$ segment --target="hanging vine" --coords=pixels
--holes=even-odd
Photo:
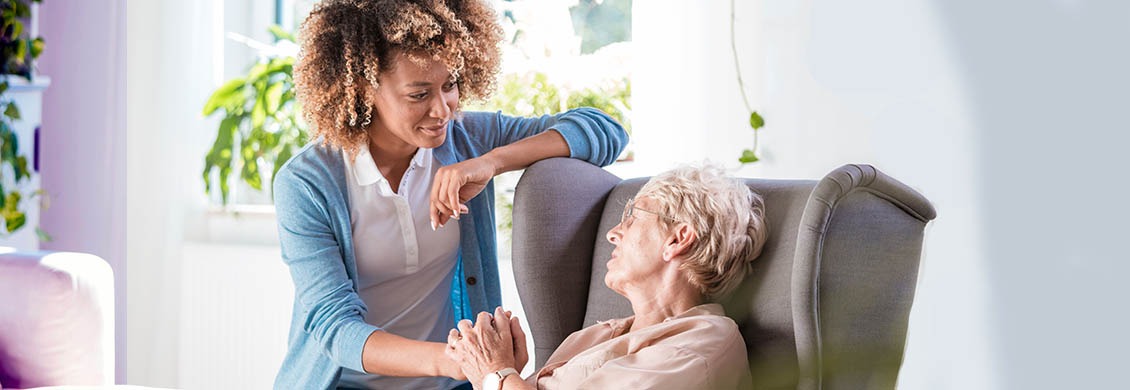
[[[759,147],[758,135],[759,131],[764,125],[764,120],[758,112],[752,108],[747,96],[737,50],[735,28],[735,0],[730,0],[730,30],[731,46],[739,88],[745,108],[749,113],[749,123],[753,131],[753,145],[751,149],[744,149],[741,154],[739,161],[743,164],[755,163],[760,160],[757,154]]]

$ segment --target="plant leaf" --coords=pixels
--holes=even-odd
[[[266,110],[267,114],[272,115],[276,113],[280,107],[284,90],[284,86],[282,82],[278,82],[271,85],[267,88],[265,96],[266,102]]]
[[[21,118],[19,110],[15,103],[16,102],[12,102],[7,105],[7,107],[4,112],[4,115],[10,118],[14,121],[14,120],[18,120]]]
[[[4,207],[0,213],[4,215],[6,229],[10,233],[16,231],[26,223],[26,215],[18,208],[21,196],[18,191],[12,191],[6,194]]]
[[[266,74],[268,73],[268,63],[263,63],[261,62],[254,65],[250,70],[246,79],[246,82],[251,83],[258,81]]]
[[[751,112],[750,119],[750,126],[755,130],[757,130],[764,126],[764,119],[755,111]]]
[[[9,233],[15,232],[26,224],[26,216],[24,212],[19,211],[9,213],[5,212],[5,216],[6,228]]]
[[[37,37],[29,43],[31,55],[33,59],[37,58],[44,51],[45,45],[45,40],[41,37]]]
[[[16,157],[13,164],[13,168],[15,179],[17,183],[23,179],[30,178],[30,174],[27,167],[27,161],[26,157],[21,155]]]
[[[31,192],[29,196],[28,200],[39,198],[39,205],[41,210],[48,210],[50,207],[50,203],[51,199],[49,194],[43,189],[41,188]]]
[[[20,37],[23,31],[23,23],[17,19],[11,22],[12,31],[12,37]],[[24,15],[20,15],[21,17]]]
[[[226,205],[228,200],[228,196],[230,192],[230,188],[229,179],[231,171],[231,165],[220,166],[220,183],[222,198],[222,204]]]
[[[742,150],[742,154],[739,160],[742,164],[754,163],[760,160],[753,151],[749,149]]]
[[[14,2],[14,6],[15,14],[21,18],[26,18],[30,16],[30,5],[23,1]]]
[[[293,34],[285,30],[281,26],[273,24],[268,27],[269,32],[273,35],[276,40],[286,40],[296,42],[296,40]]]
[[[27,46],[23,44],[18,44],[15,47],[16,51],[14,60],[20,64],[24,64],[24,60],[27,55]],[[13,26],[23,26],[19,22],[15,22]],[[14,37],[19,37],[19,34],[15,34]],[[17,42],[22,43],[22,39]]]
[[[227,103],[234,97],[242,101],[242,97],[239,93],[247,82],[242,78],[234,78],[223,85],[212,94],[206,102],[203,111],[203,116],[209,116],[217,109],[221,107],[228,107]]]
[[[40,242],[49,242],[53,241],[53,238],[44,230],[40,227],[37,226],[35,229],[35,232]]]
[[[15,132],[14,132],[5,124],[1,130],[0,128],[0,139],[3,143],[0,147],[0,159],[11,162],[17,156],[18,146],[18,139]]]
[[[241,173],[241,177],[248,185],[257,190],[262,190],[261,177],[258,167],[257,159],[249,146],[245,146],[243,154],[245,158],[243,159],[244,164]]]
[[[283,145],[281,149],[276,156],[274,160],[273,168],[271,174],[271,185],[272,191],[275,178],[277,177],[277,173],[282,166],[289,160],[292,155],[292,150],[290,145]],[[272,199],[273,197],[273,191],[272,193]]]
[[[266,105],[264,99],[264,95],[260,89],[256,88],[258,92],[255,101],[251,114],[251,123],[252,129],[260,129],[265,122],[267,114]]]
[[[205,185],[206,193],[210,194],[212,189],[211,187],[210,172],[214,169],[221,169],[221,181],[226,180],[223,174],[223,168],[228,167],[229,171],[232,159],[232,149],[234,141],[234,136],[239,124],[243,118],[242,116],[230,116],[222,120],[219,126],[216,139],[211,149],[205,158],[205,167],[202,174]],[[227,194],[226,185],[221,185],[222,196],[226,199]]]

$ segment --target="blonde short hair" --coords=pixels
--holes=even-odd
[[[655,176],[642,187],[636,197],[647,197],[657,202],[658,211],[677,221],[689,224],[698,237],[684,255],[685,262],[680,267],[687,275],[689,282],[700,290],[703,295],[709,299],[719,298],[734,289],[751,270],[753,260],[759,256],[766,240],[768,232],[763,199],[740,180],[727,177],[722,169],[713,165],[705,164],[701,166],[684,166]],[[662,220],[669,230],[679,223]]]

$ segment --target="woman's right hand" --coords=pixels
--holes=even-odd
[[[430,217],[433,229],[444,226],[451,219],[458,219],[460,214],[470,213],[465,203],[479,194],[496,174],[496,164],[488,156],[481,156],[439,168],[435,174],[430,195]]]

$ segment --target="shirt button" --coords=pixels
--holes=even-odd
[[[468,277],[466,281],[468,285],[474,285],[477,283],[477,279],[476,278],[472,276],[473,277]]]

